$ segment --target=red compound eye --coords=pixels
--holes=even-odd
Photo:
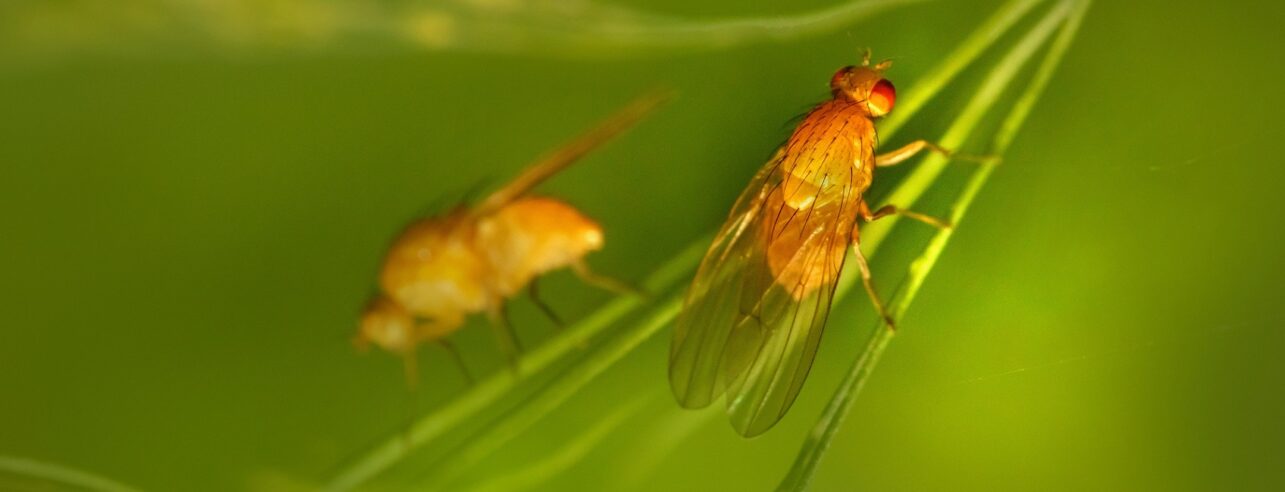
[[[868,101],[868,105],[872,113],[876,116],[880,116],[885,115],[892,110],[895,103],[896,95],[896,91],[894,85],[889,81],[885,79],[880,79],[871,89]]]

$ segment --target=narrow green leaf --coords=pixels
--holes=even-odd
[[[1006,33],[1035,6],[1044,0],[1009,0],[980,25],[937,65],[915,83],[914,90],[905,94],[897,100],[896,110],[880,123],[879,131],[882,138],[887,139],[894,134],[918,112],[920,108]]]
[[[426,2],[371,2],[339,0],[325,2],[236,0],[201,2],[174,0],[119,0],[115,9],[96,9],[97,0],[68,0],[60,2],[0,2],[0,59],[41,60],[63,55],[84,53],[137,56],[165,56],[188,51],[253,54],[293,52],[331,52],[373,48],[503,53],[545,56],[614,58],[648,53],[706,51],[760,43],[789,41],[840,29],[879,13],[926,0],[852,0],[835,6],[786,16],[695,20],[642,10],[602,0],[570,2],[561,1],[487,2],[464,0],[441,0]],[[45,34],[52,30],[74,34],[55,38]],[[239,20],[232,29],[227,20]],[[24,27],[5,30],[6,25]]]
[[[565,8],[551,9],[533,4],[525,9],[516,9],[502,16],[473,7],[473,3],[463,2],[456,5],[467,9],[454,11],[464,20],[461,24],[475,28],[458,30],[452,40],[456,49],[551,54],[567,56],[615,57],[638,53],[706,51],[772,42],[785,42],[844,28],[876,14],[902,6],[920,3],[926,0],[853,0],[830,7],[797,14],[771,17],[692,20],[636,10],[603,2],[586,2],[573,9]]]
[[[670,296],[641,322],[625,331],[602,347],[590,353],[550,382],[537,394],[490,425],[478,435],[471,438],[462,446],[433,468],[424,489],[429,490],[442,490],[463,472],[519,435],[563,403],[591,381],[671,322],[682,307],[682,292]]]
[[[623,332],[610,345],[595,349],[586,358],[556,377],[540,392],[507,413],[468,442],[436,469],[454,470],[429,477],[432,484],[445,484],[459,472],[488,455],[557,407],[578,390],[660,329],[670,323],[681,307],[681,296],[655,306],[648,320]],[[418,420],[406,435],[394,434],[346,468],[329,483],[326,490],[339,491],[350,490],[397,463],[410,451],[438,437],[493,404],[526,379],[506,374],[496,374],[476,384],[468,393]],[[897,113],[900,120],[891,120],[892,128],[881,127],[881,136],[886,139],[895,133],[899,124],[913,117],[926,102],[991,45],[1025,13],[1042,0],[1010,0],[1001,11],[981,26],[987,32],[970,35],[952,54],[905,94]],[[545,368],[639,306],[637,299],[619,298],[520,359],[521,374],[532,374]],[[652,292],[662,292],[693,269],[710,240],[705,237],[694,242],[647,281],[645,288]],[[886,235],[886,231],[863,232],[863,246],[873,252]],[[849,271],[836,293],[834,302],[839,302],[853,286],[853,277]]]
[[[647,402],[656,400],[661,394],[653,393],[652,395],[638,398],[631,402],[619,406],[597,421],[587,426],[584,430],[562,445],[537,461],[521,468],[492,477],[469,488],[470,492],[507,492],[519,490],[528,490],[545,483],[579,463],[603,440],[618,428]]]
[[[1065,1],[1064,5],[1075,5],[1073,10],[1026,90],[1002,123],[991,145],[991,153],[1001,155],[1005,152],[1041,94],[1073,40],[1091,0]],[[922,254],[911,263],[904,292],[894,303],[894,315],[900,317],[913,300],[926,277],[940,256],[955,229],[951,228],[938,231]],[[958,226],[967,210],[996,167],[992,166],[982,166],[970,178],[961,194],[952,206],[949,222]]]
[[[657,306],[651,317],[642,323],[625,331],[610,345],[588,355],[586,359],[552,381],[546,389],[531,400],[515,408],[477,436],[472,438],[443,462],[434,467],[435,471],[429,479],[429,490],[434,490],[446,485],[459,473],[499,448],[553,410],[582,387],[656,332],[671,322],[681,308],[681,296],[675,296],[665,303]],[[932,71],[935,78],[949,80],[962,70],[955,60],[974,59],[1001,36],[989,34],[984,36],[975,35],[953,53],[950,59]],[[944,82],[934,80],[913,87],[908,96],[914,100],[926,101],[945,86]],[[997,26],[1008,28],[1018,20],[1008,12],[1003,12],[984,24],[988,29]],[[1027,0],[1013,0],[1005,8],[1027,11],[1034,2]],[[836,294],[833,302],[839,302],[853,284],[850,277]],[[911,106],[902,112],[903,117],[910,118],[921,106]],[[698,243],[702,250],[708,241],[707,237]],[[882,236],[870,239],[877,246]]]
[[[54,487],[58,486],[98,492],[138,492],[138,489],[92,473],[56,464],[42,462],[25,458],[6,456],[0,456],[0,473],[41,482]]]
[[[998,156],[1004,152],[1046,85],[1076,33],[1089,4],[1088,0],[1064,0],[1055,6],[993,69],[972,101],[941,141],[948,146],[963,142],[976,124],[1041,45],[1061,26],[1060,32],[1032,81],[1004,121],[991,146],[991,151]],[[778,487],[782,491],[805,491],[830,443],[895,332],[880,326],[852,367],[803,445],[792,467]],[[919,287],[944,248],[953,229],[945,229],[936,234],[921,256],[912,262],[904,296],[897,297],[889,307],[896,318],[904,314]],[[933,167],[926,160],[892,195],[891,200],[908,200],[900,203],[913,203],[940,174],[945,159],[938,159]],[[983,184],[994,170],[996,166],[982,166],[974,174],[952,208],[951,223],[957,225]]]
[[[490,406],[537,373],[581,347],[617,321],[646,303],[635,296],[624,296],[613,300],[584,319],[562,331],[547,342],[523,354],[517,362],[517,372],[499,371],[477,382],[463,395],[417,419],[406,433],[395,433],[348,465],[330,481],[325,489],[333,491],[349,490],[370,479],[402,459],[411,451],[433,440]],[[692,272],[700,258],[708,238],[696,240],[644,281],[643,288],[649,292],[665,292]]]

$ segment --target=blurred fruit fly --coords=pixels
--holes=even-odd
[[[531,189],[615,136],[628,129],[668,99],[668,94],[656,93],[639,98],[585,134],[538,160],[513,180],[473,207],[460,206],[442,215],[425,218],[412,223],[390,244],[378,278],[379,294],[366,305],[355,341],[361,348],[372,343],[404,358],[408,384],[414,385],[417,372],[415,355],[420,343],[437,342],[461,363],[458,355],[445,338],[463,325],[468,314],[487,312],[490,317],[501,347],[512,362],[521,350],[505,315],[505,301],[528,287],[532,298],[547,314],[553,314],[538,298],[535,279],[541,274],[568,266],[588,284],[617,291],[630,289],[624,284],[592,272],[583,259],[587,254],[603,247],[602,227],[574,207],[558,199],[528,194]]]
[[[726,409],[736,430],[746,438],[763,433],[781,419],[797,397],[816,354],[836,284],[851,245],[866,289],[873,303],[891,329],[894,323],[874,290],[867,262],[859,248],[857,220],[870,221],[897,213],[943,228],[942,221],[889,206],[872,211],[863,199],[876,167],[895,165],[926,149],[949,155],[948,151],[921,139],[881,156],[874,153],[877,142],[874,120],[889,114],[895,103],[895,88],[882,74],[892,65],[888,60],[870,67],[868,51],[862,65],[840,68],[830,81],[832,98],[813,108],[740,196],[699,267],[677,321],[669,359],[670,387],[681,406],[700,409],[726,393]]]

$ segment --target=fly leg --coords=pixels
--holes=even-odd
[[[886,205],[872,212],[866,203],[861,202],[859,213],[866,222],[870,222],[886,216],[897,214],[916,220],[940,229],[949,229],[953,226],[947,221],[936,217],[902,209],[894,205]]]
[[[565,327],[564,323],[558,315],[553,311],[551,307],[540,298],[538,288],[538,278],[533,278],[528,287],[528,294],[533,303],[560,329]]]
[[[509,320],[506,307],[502,299],[496,299],[488,313],[493,329],[502,352],[504,352],[514,372],[518,372],[519,367],[518,362],[521,351],[520,345],[515,332]]]
[[[415,390],[418,383],[419,371],[417,360],[417,354],[421,343],[429,341],[435,341],[445,346],[449,343],[443,338],[463,324],[463,318],[457,315],[450,314],[431,318],[421,318],[414,321],[410,333],[405,334],[404,346],[399,350],[403,358],[407,382],[410,389]]]
[[[872,302],[890,329],[895,329],[895,320],[887,311],[884,304],[874,288],[872,277],[867,261],[859,247],[859,232],[854,226],[853,235],[853,247],[862,278],[863,284]],[[951,227],[949,223],[941,219],[927,215],[902,209],[892,205],[886,205],[872,212],[864,201],[860,203],[859,213],[864,221],[869,222],[894,214],[899,214],[942,229],[947,229]]]
[[[404,373],[408,389],[413,394],[417,389],[419,372],[417,358],[418,346],[411,346],[402,351],[401,355],[403,360],[403,365]]]
[[[892,166],[903,162],[925,150],[937,153],[946,157],[982,163],[993,163],[999,160],[993,156],[978,156],[962,154],[956,154],[951,150],[921,139],[912,142],[906,145],[875,157],[875,164],[879,167]]]
[[[530,283],[528,289],[529,296],[539,309],[554,322],[556,327],[560,330],[565,329],[565,323],[539,296],[537,284],[539,278],[533,278]],[[576,345],[581,349],[585,349],[588,345],[587,340],[583,339]]]
[[[647,297],[647,294],[640,289],[616,279],[596,273],[582,260],[578,260],[571,265],[574,272],[580,279],[589,285],[620,294],[626,294],[635,295],[641,297]]]
[[[437,340],[437,344],[445,350],[450,355],[452,359],[459,367],[468,385],[472,385],[474,381],[463,359],[452,343],[444,338]]]
[[[878,294],[873,283],[872,275],[867,261],[859,246],[859,242],[855,229],[854,232],[852,246],[859,267],[863,285],[872,303],[883,320],[890,330],[895,330],[896,323],[891,314],[887,312],[885,305]]]
[[[408,390],[407,394],[408,404],[406,408],[407,412],[405,418],[403,437],[407,446],[411,445],[411,433],[414,416],[418,413],[416,409],[418,401],[418,385],[419,369],[417,361],[417,357],[418,345],[416,344],[402,351],[403,364],[404,372]]]

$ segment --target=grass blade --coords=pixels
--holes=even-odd
[[[412,450],[430,442],[493,404],[536,373],[574,351],[620,319],[643,305],[645,301],[635,296],[624,296],[615,299],[586,318],[562,331],[547,342],[521,356],[517,362],[517,373],[502,371],[490,375],[474,384],[466,393],[415,421],[408,431],[395,433],[343,469],[326,485],[326,490],[335,491],[349,490],[377,475],[400,460]],[[664,292],[694,269],[708,239],[702,239],[695,242],[649,277],[642,285],[648,292]]]
[[[581,15],[571,18],[546,18],[541,21],[556,23],[559,36],[537,39],[527,38],[525,42],[506,45],[495,44],[495,36],[488,36],[485,41],[469,43],[474,47],[491,50],[529,50],[535,44],[548,43],[541,51],[565,55],[616,56],[623,53],[640,53],[666,51],[705,51],[770,42],[785,42],[840,29],[874,15],[901,6],[921,3],[927,0],[854,0],[830,7],[795,15],[755,18],[736,18],[719,20],[695,21],[600,4],[587,4]]]
[[[52,485],[99,492],[138,492],[138,489],[92,473],[56,464],[42,462],[25,458],[5,456],[0,456],[0,474],[4,474],[31,479]]]
[[[681,308],[681,296],[674,296],[658,307],[646,321],[625,331],[609,345],[590,355],[579,364],[570,368],[527,403],[516,408],[463,445],[461,449],[434,469],[439,471],[429,479],[428,489],[433,490],[446,486],[458,474],[496,450],[552,411],[590,381],[655,333],[671,322]],[[908,93],[912,100],[926,101],[942,89],[947,81],[955,76],[964,68],[957,63],[959,59],[973,60],[1000,38],[999,34],[989,33],[985,35],[973,35],[945,63],[933,70],[935,79],[925,84],[917,85]],[[1005,11],[983,24],[983,28],[1009,28],[1021,17]],[[1038,0],[1015,0],[1008,3],[1006,8],[1026,13]],[[853,285],[850,277],[836,293],[834,302],[838,302]],[[903,118],[910,118],[923,104],[919,104],[902,112]],[[876,245],[882,240],[881,236],[870,240]],[[708,240],[702,240],[698,244],[703,247]]]
[[[997,155],[1005,152],[1059,65],[1063,56],[1075,37],[1091,0],[1073,0],[1065,3],[1075,4],[1074,8],[1028,87],[1001,125],[991,145],[991,152]],[[926,277],[943,251],[946,244],[953,235],[954,228],[937,231],[925,251],[911,263],[904,293],[895,302],[895,316],[901,316],[914,298]],[[996,168],[992,166],[983,166],[974,173],[966,184],[964,190],[954,203],[948,220],[953,224],[959,224],[973,201]]]
[[[655,13],[597,0],[576,2],[544,1],[496,3],[464,0],[400,3],[337,0],[328,2],[233,0],[218,2],[195,2],[179,0],[119,0],[113,9],[99,8],[96,0],[72,0],[60,2],[0,2],[0,58],[40,62],[73,54],[120,56],[172,56],[186,52],[255,55],[296,52],[319,53],[380,49],[386,50],[407,49],[563,56],[616,57],[663,51],[705,51],[768,42],[782,42],[838,30],[879,13],[927,0],[852,0],[830,7],[788,16],[695,20]],[[67,34],[58,38],[49,36],[50,31]]]
[[[470,439],[441,463],[436,466],[423,489],[430,490],[442,490],[462,472],[497,450],[554,410],[578,391],[671,322],[682,307],[682,292],[671,295],[640,323],[625,331],[602,347],[567,369],[524,404],[508,412],[478,435]]]
[[[879,124],[879,132],[882,139],[888,139],[917,114],[920,108],[999,39],[1035,6],[1044,0],[1009,0],[979,26],[936,66],[916,82],[914,89],[898,99],[895,111]]]
[[[499,492],[531,489],[546,482],[580,462],[603,440],[618,428],[630,417],[639,411],[645,402],[656,399],[656,395],[636,399],[613,410],[597,422],[588,425],[586,429],[556,451],[551,453],[546,457],[517,470],[492,478],[469,488],[470,492]]]
[[[991,151],[998,155],[1005,151],[1033,105],[1040,95],[1074,37],[1088,6],[1088,1],[1064,0],[1052,9],[1005,57],[991,73],[964,113],[943,139],[945,145],[962,141],[1035,52],[1060,25],[1060,32],[1032,81],[1004,121],[993,142]],[[831,440],[894,334],[892,330],[880,326],[862,354],[855,362],[805,442],[791,469],[777,488],[784,491],[799,491],[807,488]],[[953,228],[938,232],[922,255],[912,263],[904,294],[893,301],[889,308],[896,318],[902,316],[949,239]],[[892,200],[908,199],[911,204],[938,176],[945,161],[940,159],[935,168],[924,163],[892,195]],[[957,224],[995,167],[984,166],[975,172],[952,208],[951,223]]]
[[[672,320],[681,306],[681,298],[677,297],[657,306],[647,321],[622,332],[611,346],[602,348],[606,353],[594,353],[549,383],[542,393],[538,393],[467,443],[459,453],[453,453],[447,469],[460,470],[481,459],[558,406],[580,388]],[[397,463],[410,450],[423,445],[493,404],[523,380],[507,374],[496,374],[480,382],[460,398],[418,420],[406,435],[394,434],[335,476],[326,488],[332,491],[350,490]],[[907,91],[899,108],[891,127],[881,127],[881,136],[886,140],[896,132],[901,122],[911,119],[928,99],[934,96],[970,62],[978,57],[1022,16],[1041,0],[1011,0],[979,29],[989,32],[972,34],[941,64],[929,72],[929,76]],[[640,305],[637,299],[621,298],[613,301],[589,317],[523,357],[519,362],[523,374],[538,372]],[[644,288],[653,292],[663,291],[694,268],[709,241],[706,237],[694,242],[647,281]],[[877,248],[889,230],[863,232],[863,245],[871,252]],[[853,287],[854,276],[846,275],[835,295],[836,303]],[[434,477],[434,484],[450,479]]]

